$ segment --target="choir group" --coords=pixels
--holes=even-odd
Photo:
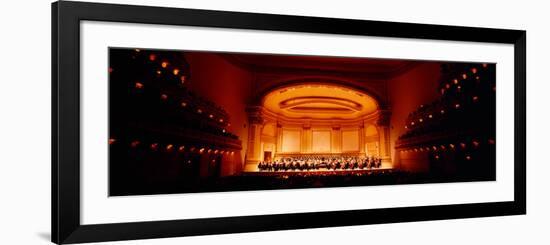
[[[382,162],[381,158],[372,156],[368,157],[329,157],[317,156],[307,157],[293,157],[281,158],[280,160],[270,161],[262,161],[258,163],[258,169],[261,171],[285,171],[296,170],[300,171],[307,170],[338,170],[342,169],[342,170],[365,169],[380,168]]]

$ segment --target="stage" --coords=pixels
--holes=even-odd
[[[330,169],[307,170],[299,170],[277,171],[252,171],[242,172],[241,176],[343,176],[348,175],[356,176],[369,175],[383,172],[384,173],[393,171],[393,168],[381,167],[382,168],[360,169],[352,169],[354,170],[346,169],[348,170],[338,169],[334,170]]]

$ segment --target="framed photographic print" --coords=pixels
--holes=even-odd
[[[526,31],[451,26],[153,7],[62,1],[52,4],[52,241],[59,244],[338,226],[526,214],[525,121]]]

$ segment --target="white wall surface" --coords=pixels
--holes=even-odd
[[[527,30],[527,87],[528,119],[527,124],[528,182],[527,193],[528,197],[527,216],[518,216],[360,226],[193,237],[106,243],[101,244],[340,244],[460,244],[549,244],[550,240],[547,233],[550,214],[549,176],[550,170],[545,139],[549,138],[549,119],[548,112],[550,81],[548,74],[550,33],[545,23],[550,21],[544,1],[420,1],[360,1],[342,0],[338,1],[290,0],[265,1],[243,0],[179,0],[133,0],[109,1],[105,2],[127,3],[238,11],[395,21],[520,29]],[[29,0],[5,2],[0,11],[1,38],[0,61],[0,165],[4,168],[0,172],[0,244],[49,244],[50,218],[50,22],[50,1]]]

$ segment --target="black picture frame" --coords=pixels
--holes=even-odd
[[[52,200],[52,242],[60,244],[155,238],[279,230],[419,221],[526,214],[526,32],[521,30],[496,29],[343,19],[232,12],[108,4],[63,1],[52,3]],[[266,215],[141,222],[82,225],[80,221],[80,31],[80,22],[85,20],[170,25],[176,25],[241,29],[387,37],[513,44],[514,48],[515,130],[514,188],[514,201],[393,208]]]

